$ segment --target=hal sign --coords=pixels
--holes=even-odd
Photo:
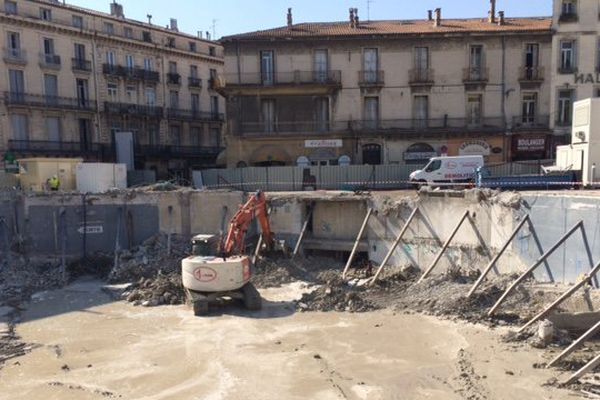
[[[308,148],[341,148],[343,145],[343,141],[340,139],[323,139],[319,140],[305,140],[305,147]]]
[[[578,73],[574,74],[574,83],[577,84],[585,84],[589,83],[594,84],[600,84],[600,73],[596,72],[597,73]]]
[[[472,141],[468,141],[463,143],[459,148],[459,155],[476,155],[489,156],[491,152],[491,147],[487,142],[480,140],[474,140]]]
[[[87,234],[102,234],[103,232],[103,226],[99,225],[97,226],[86,226],[84,230],[84,226],[79,228],[78,231],[80,234],[84,234],[84,232]]]

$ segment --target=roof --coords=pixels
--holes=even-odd
[[[432,21],[426,20],[417,20],[361,21],[358,28],[352,28],[348,22],[303,23],[270,29],[223,37],[220,41],[252,40],[295,39],[318,38],[351,38],[371,36],[397,37],[396,36],[480,33],[484,34],[505,33],[519,33],[538,32],[551,34],[552,17],[532,17],[530,18],[507,18],[504,25],[490,23],[485,19],[443,19],[440,27],[434,27]]]

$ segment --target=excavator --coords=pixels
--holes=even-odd
[[[245,238],[250,225],[255,218],[260,222],[262,234],[262,242],[267,251],[273,248],[274,240],[269,221],[266,200],[264,193],[259,191],[249,197],[245,204],[241,206],[230,222],[228,231],[224,240],[218,235],[201,234],[193,237],[192,242],[192,255],[182,260],[182,282],[188,298],[192,305],[196,316],[208,314],[209,305],[223,298],[240,299],[248,310],[259,310],[262,306],[262,301],[259,293],[250,281],[251,276],[252,262],[250,257],[243,254],[245,249]]]

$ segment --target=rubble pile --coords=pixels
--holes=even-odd
[[[117,265],[113,267],[109,274],[108,279],[110,283],[122,283],[135,282],[143,278],[152,278],[158,275],[159,273],[163,275],[176,274],[180,276],[180,261],[189,255],[189,241],[179,235],[171,235],[169,244],[169,237],[165,234],[158,234],[147,240],[141,245],[131,250],[125,250],[120,253]],[[170,255],[168,251],[170,246]]]
[[[330,272],[324,272],[318,275],[321,282],[325,282],[312,292],[305,294],[297,303],[298,309],[302,311],[336,311],[359,312],[365,312],[375,310],[381,307],[370,301],[363,288],[356,288],[352,287],[342,280],[340,271],[336,271],[334,275]]]
[[[161,305],[173,305],[185,303],[185,295],[181,280],[181,275],[174,273],[164,275],[159,273],[155,278],[140,278],[139,281],[128,287],[126,291],[122,294],[122,298],[136,305],[140,305],[148,307],[153,307]]]
[[[11,359],[22,356],[29,352],[33,347],[24,343],[23,343],[20,338],[16,333],[14,324],[9,324],[0,322],[0,370],[5,362]]]

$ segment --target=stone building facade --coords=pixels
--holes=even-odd
[[[133,145],[136,169],[156,169],[159,178],[185,177],[190,168],[213,166],[223,146],[222,131],[224,124],[224,99],[213,89],[214,77],[223,71],[223,48],[216,42],[178,32],[176,19],[166,28],[125,18],[122,6],[112,2],[110,15],[49,0],[5,0],[0,18],[0,36],[3,44],[2,71],[0,75],[0,153],[19,158],[34,156],[75,156],[91,160],[114,161],[116,157],[116,138],[124,132],[133,132]]]
[[[442,10],[429,11],[424,20],[362,22],[356,9],[350,9],[348,22],[294,24],[289,10],[288,25],[278,28],[226,37],[221,40],[225,53],[225,73],[217,80],[218,89],[227,99],[227,158],[229,166],[311,164],[315,165],[356,164],[421,164],[432,155],[482,154],[491,162],[551,157],[553,142],[550,127],[550,76],[548,69],[552,62],[551,18],[506,18],[503,12],[496,12],[493,1],[488,18],[453,20],[443,19]]]

